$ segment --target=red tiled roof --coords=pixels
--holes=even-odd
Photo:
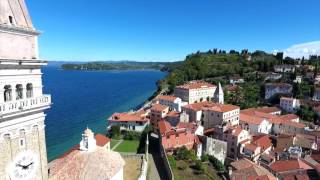
[[[279,173],[279,172],[283,172],[293,170],[306,169],[304,170],[311,169],[313,168],[311,167],[305,163],[298,159],[296,160],[283,160],[277,161],[271,164],[270,167],[272,170]]]
[[[246,144],[244,147],[244,148],[249,150],[253,152],[257,149],[257,146],[253,144]]]
[[[180,115],[180,113],[176,111],[172,111],[168,112],[166,116],[169,117],[179,117]]]
[[[202,81],[193,81],[189,82],[183,85],[178,86],[175,88],[185,89],[189,89],[187,90],[194,89],[207,88],[211,88],[216,87],[215,85]]]
[[[281,123],[292,127],[300,128],[304,128],[305,126],[305,124],[301,123],[294,122],[290,121],[284,121]]]
[[[281,111],[279,108],[275,107],[260,107],[262,108],[257,108],[254,110],[261,112],[270,114],[273,113]]]
[[[169,132],[172,128],[169,122],[168,122],[164,120],[160,121],[158,123],[159,130],[161,134],[163,134]]]
[[[253,124],[260,125],[262,122],[264,118],[262,118],[260,117],[247,115],[243,113],[240,113],[240,121],[241,121],[245,122],[249,124]]]
[[[108,120],[112,122],[112,121],[115,122],[122,122],[139,121],[144,122],[148,121],[148,119],[141,117],[142,116],[137,114],[123,113],[114,113]]]
[[[240,134],[243,130],[240,126],[235,126],[237,127],[230,127],[229,131],[228,129],[229,133],[230,133],[234,136],[239,136]]]
[[[254,175],[250,176],[246,179],[249,180],[275,180],[277,179],[273,176],[269,175],[263,175],[259,176]]]
[[[256,144],[254,145],[261,147],[262,151],[263,150],[270,148],[272,145],[272,141],[269,135],[259,135],[257,136],[253,136],[252,144]]]
[[[100,134],[96,134],[95,137],[96,141],[96,145],[100,146],[101,147],[105,146],[105,145],[111,141],[108,137],[105,136]]]
[[[299,119],[299,116],[298,116],[294,114],[289,114],[285,115],[279,116],[281,117],[279,118],[285,121],[291,121],[295,119]]]
[[[202,109],[202,108],[206,107],[210,107],[215,105],[215,103],[206,101],[202,102],[186,105],[182,107],[185,107],[183,108],[190,109],[196,111],[201,111]]]
[[[238,109],[240,110],[240,107],[238,106],[227,104],[215,104],[214,106],[208,107],[204,107],[204,109],[206,109],[218,112],[227,112],[232,111]]]
[[[160,112],[165,110],[170,107],[164,105],[158,104],[153,104],[151,110],[154,111]]]
[[[167,101],[173,102],[178,98],[174,96],[162,95],[160,95],[160,97],[159,95],[157,99],[161,99]]]

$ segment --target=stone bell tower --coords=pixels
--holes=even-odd
[[[21,180],[30,179],[43,180],[47,179],[48,174],[47,165],[47,158],[45,138],[45,126],[44,122],[45,118],[44,110],[49,108],[51,104],[51,96],[42,94],[42,77],[41,66],[47,65],[47,62],[39,58],[38,49],[38,37],[40,34],[33,26],[24,0],[0,0],[0,180]]]

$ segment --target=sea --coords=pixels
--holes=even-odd
[[[80,142],[83,131],[88,127],[96,133],[106,134],[107,119],[113,112],[126,112],[137,108],[153,94],[157,89],[156,82],[164,77],[166,73],[159,71],[152,70],[130,71],[67,71],[63,70],[58,66],[49,66],[42,69],[43,77],[44,93],[52,95],[52,105],[50,109],[45,111],[47,115],[45,120],[46,128],[46,140],[48,159],[49,162],[58,157]]]

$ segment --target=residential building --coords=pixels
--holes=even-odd
[[[223,165],[227,156],[227,142],[223,141],[213,138],[205,136],[201,136],[201,141],[203,144],[203,153],[208,155],[213,156],[217,159],[218,159]]]
[[[213,99],[215,90],[216,90],[216,86],[213,85],[209,83],[202,81],[191,81],[183,85],[175,87],[174,91],[174,95],[182,99],[182,101],[187,102],[190,104],[195,103],[206,101],[210,101]]]
[[[231,84],[235,84],[244,83],[245,82],[244,78],[243,78],[238,75],[239,76],[233,76],[229,78],[229,83]]]
[[[187,112],[185,113],[189,115],[189,121],[192,122],[201,122],[202,114],[202,109],[205,107],[210,107],[214,105],[214,103],[212,102],[204,101],[206,102],[202,102],[186,105],[182,107],[182,111]]]
[[[278,73],[270,72],[266,74],[265,80],[278,80],[282,78],[282,74]]]
[[[164,105],[158,104],[153,104],[151,108],[150,119],[151,126],[155,128],[156,130],[158,127],[158,121],[160,121],[164,119],[169,111],[169,107]]]
[[[110,139],[109,139],[102,135],[98,135],[94,136],[94,134],[90,129],[86,129],[83,134],[81,142],[66,153],[60,157],[56,159],[50,163],[49,172],[49,179],[52,180],[69,179],[67,180],[90,179],[102,179],[119,180],[123,180],[123,171],[125,162],[119,153],[110,150]]]
[[[276,177],[265,168],[259,165],[254,163],[251,161],[247,159],[244,158],[237,161],[235,161],[230,164],[231,166],[229,169],[229,175],[231,180],[276,180]]]
[[[111,115],[108,119],[108,130],[110,130],[112,126],[120,126],[120,130],[142,132],[145,128],[150,122],[149,118],[147,118],[147,115],[148,113],[142,110],[141,111],[130,113],[115,113]]]
[[[287,72],[294,73],[295,71],[295,66],[293,65],[284,64],[280,65],[275,65],[274,67],[274,71],[280,73]]]
[[[271,133],[272,129],[272,123],[270,122],[266,119],[262,117],[248,115],[244,113],[240,113],[240,123],[241,127],[249,131],[250,133],[251,134],[256,135],[254,134],[259,134],[264,133],[262,134],[267,134]]]
[[[243,144],[243,149],[241,153],[246,157],[255,162],[257,162],[261,155],[264,154],[269,154],[272,148],[272,141],[270,136],[268,135],[257,135],[252,137],[252,141],[251,139],[250,142],[251,143]]]
[[[280,107],[287,112],[288,112],[292,113],[297,111],[300,107],[300,100],[298,99],[285,97],[281,97],[280,100]]]
[[[279,177],[283,179],[310,179],[310,177],[308,175],[308,171],[312,170],[313,168],[308,165],[301,160],[299,159],[293,159],[289,160],[283,160],[277,161],[271,164],[270,167],[271,172],[276,176]]]
[[[165,95],[161,95],[157,97],[157,100],[159,104],[167,106],[172,110],[176,111],[181,112],[181,107],[187,104],[186,102],[182,102],[182,100],[178,97]]]
[[[276,107],[260,107],[256,108],[253,108],[254,110],[262,113],[265,113],[273,115],[281,115],[281,111],[282,113],[281,109],[280,109]]]
[[[222,104],[224,104],[224,93],[220,82],[219,81],[218,89],[215,90],[214,95],[214,99],[213,99],[215,103]]]
[[[223,132],[222,139],[220,140],[226,141],[228,150],[227,151],[227,156],[233,159],[235,159],[239,156],[238,152],[240,152],[241,143],[249,142],[250,138],[251,138],[250,133],[239,126],[235,127],[230,127],[225,131]]]
[[[317,138],[315,136],[307,134],[295,134],[293,141],[293,144],[296,146],[298,146],[304,149],[311,150],[318,150]]]
[[[302,81],[302,76],[296,76],[294,80],[292,81],[295,83],[296,83],[300,84]]]
[[[269,99],[275,96],[276,95],[287,95],[291,96],[292,94],[292,89],[293,89],[292,85],[285,83],[268,83],[266,84],[265,85],[265,99]]]
[[[304,133],[304,130],[305,126],[303,123],[299,123],[299,117],[293,114],[283,115],[275,115],[272,111],[272,114],[268,113],[266,113],[270,111],[265,111],[265,112],[261,111],[261,108],[248,108],[250,109],[241,110],[241,115],[243,116],[242,127],[244,123],[248,123],[246,121],[250,122],[255,120],[264,119],[270,122],[272,125],[271,133],[274,134],[286,133],[293,134],[300,133]],[[252,131],[255,132],[257,131]]]
[[[226,104],[212,104],[212,106],[206,106],[202,108],[202,115],[201,124],[205,127],[203,128],[208,129],[214,127],[218,125],[229,125],[234,126],[239,124],[239,117],[240,107],[238,106]]]
[[[315,88],[313,98],[314,101],[320,101],[320,88],[316,87],[318,88]]]
[[[45,131],[45,110],[50,108],[51,104],[51,96],[43,94],[42,72],[40,68],[48,64],[47,62],[39,57],[38,44],[38,37],[41,33],[34,27],[24,0],[9,0],[11,1],[0,0],[0,88],[0,150],[0,179],[6,180],[11,179],[29,179],[46,180],[48,177],[46,144]]]
[[[193,123],[183,123],[179,124],[175,127],[172,127],[169,122],[163,120],[158,122],[160,141],[165,150],[170,151],[175,149],[181,147],[185,146],[188,149],[195,149],[197,154],[197,157],[200,158],[202,153],[202,145],[197,134],[197,133],[203,134],[203,128]],[[202,129],[202,133],[200,131],[199,133],[199,128]]]

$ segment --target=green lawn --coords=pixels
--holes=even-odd
[[[218,176],[216,171],[210,163],[203,163],[203,165],[205,169],[205,171],[200,173],[196,170],[192,168],[192,162],[180,160],[179,161],[175,160],[169,160],[169,162],[173,172],[175,180],[192,180],[196,179],[207,180],[220,180],[222,179]],[[168,155],[168,159],[170,159],[169,157]]]
[[[115,151],[120,152],[129,152],[136,153],[139,145],[139,141],[137,140],[124,140],[115,150]]]
[[[120,141],[112,139],[111,138],[110,148],[112,149],[114,146],[115,145]]]

